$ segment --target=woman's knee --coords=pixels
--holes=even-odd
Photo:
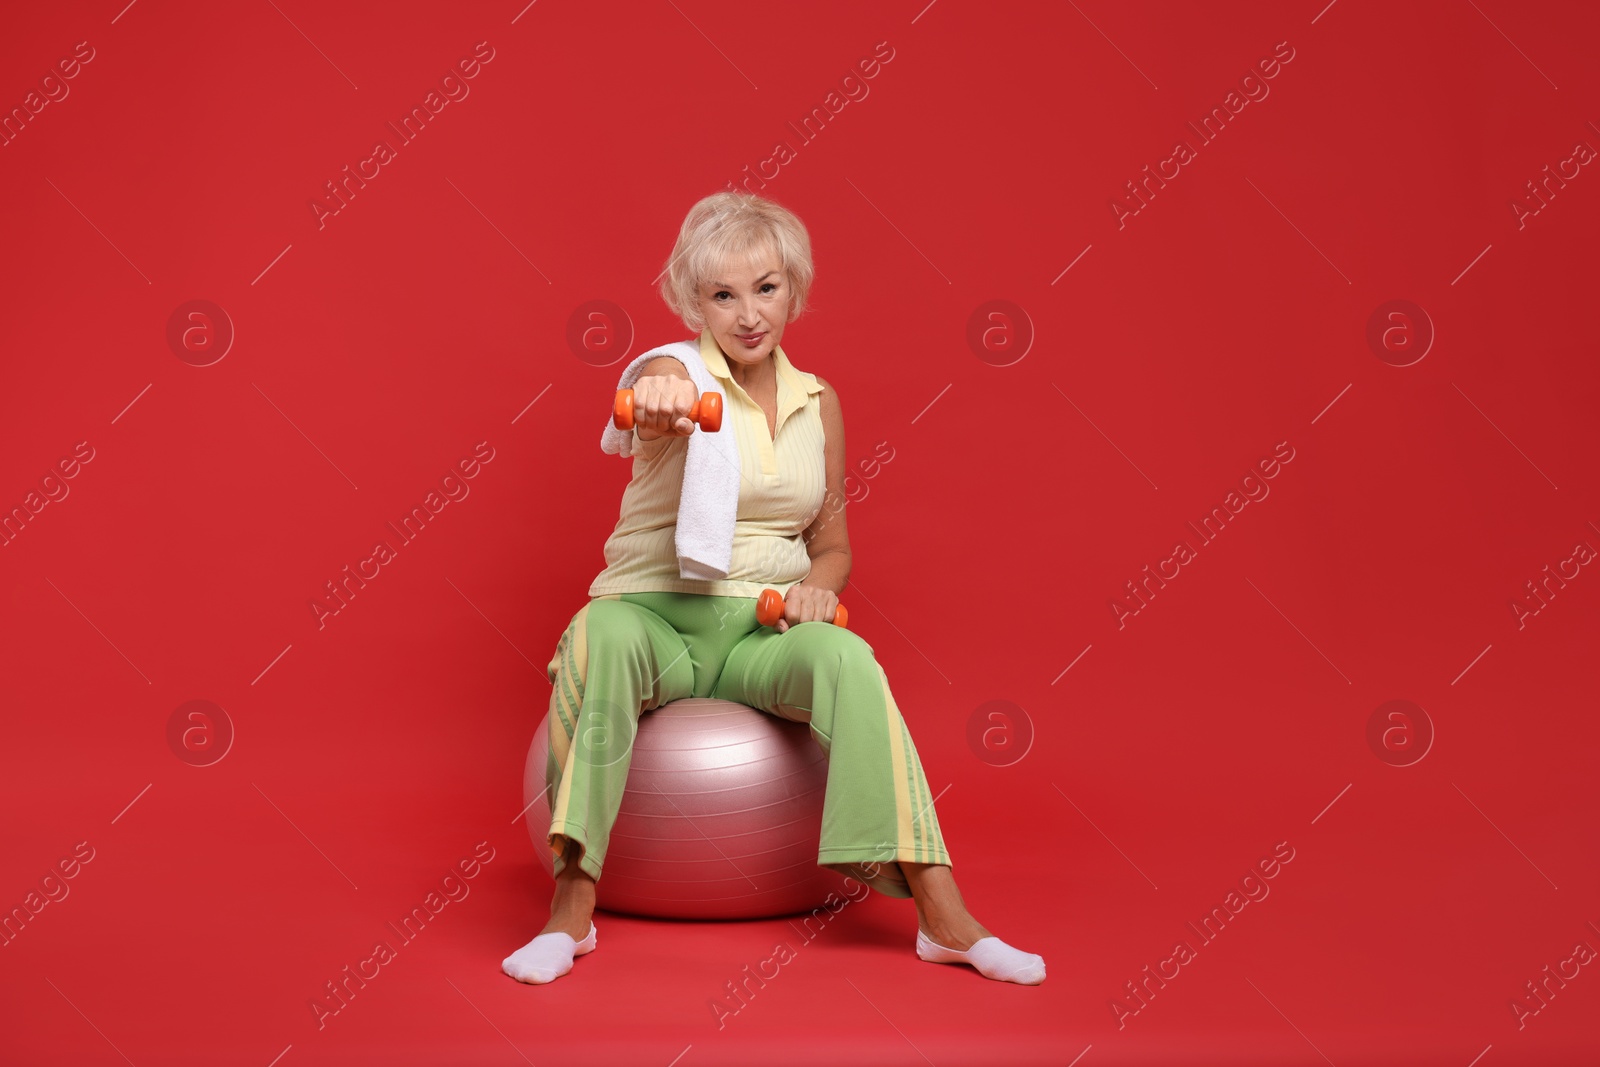
[[[863,637],[850,629],[833,624],[819,621],[793,625],[786,633],[806,641],[833,645],[837,647],[858,647],[871,651],[870,647]]]
[[[598,646],[606,648],[618,643],[626,645],[643,639],[643,628],[634,616],[633,605],[607,599],[593,599],[577,610],[569,621],[547,667],[547,676],[553,685],[561,671],[567,672],[570,681],[580,689],[586,679],[591,650]]]
[[[781,639],[790,644],[788,651],[802,661],[813,663],[837,661],[843,665],[862,664],[875,662],[873,649],[863,638],[846,628],[819,622],[796,624],[786,631]]]

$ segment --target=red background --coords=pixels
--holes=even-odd
[[[5,230],[0,506],[16,508],[81,440],[94,456],[4,547],[2,907],[18,907],[81,841],[95,857],[0,951],[1,1057],[12,1063],[814,1063],[1545,1064],[1595,1062],[1600,978],[1583,969],[1519,1024],[1513,1001],[1581,945],[1600,946],[1592,669],[1600,581],[1585,567],[1520,628],[1511,601],[1583,543],[1598,546],[1592,300],[1600,182],[1585,166],[1521,222],[1511,204],[1578,144],[1599,145],[1594,9],[1582,3],[1381,3],[748,5],[731,3],[243,5],[113,1],[10,12],[0,39],[0,104],[9,114],[83,40],[95,55],[0,151]],[[839,387],[852,467],[887,441],[894,459],[853,484],[851,623],[877,650],[919,747],[968,905],[995,933],[1048,959],[1047,983],[1024,989],[915,959],[911,905],[878,897],[853,905],[720,1030],[709,1002],[790,933],[785,921],[685,925],[600,915],[604,947],[552,986],[521,986],[498,965],[542,925],[550,888],[520,821],[522,760],[550,693],[542,668],[598,569],[629,464],[595,447],[623,355],[688,336],[652,289],[687,207],[769,156],[782,139],[796,154],[760,191],[799,213],[816,247],[815,306],[783,338],[793,361]],[[425,531],[321,629],[308,603],[483,440],[495,456]],[[320,1029],[309,1002],[484,841],[494,852],[470,888]],[[1111,1003],[1282,841],[1294,852],[1257,900],[1121,1026]],[[482,41],[494,50],[468,87],[322,226],[309,204]],[[237,333],[224,359],[194,367],[167,342],[168,319],[188,300],[213,301]],[[168,720],[190,699],[220,705],[236,735],[219,763],[193,767],[168,743]],[[1371,317],[1392,299],[1420,307],[1437,338],[1411,366],[1366,340]],[[1410,766],[1367,736],[1373,712],[1392,699],[1418,704],[1436,737]],[[1295,455],[1211,545],[1188,531],[1282,441]],[[1189,130],[1282,42],[1294,53],[1212,144]],[[894,54],[810,144],[790,130],[882,41]],[[1199,554],[1122,627],[1108,603],[1183,537]],[[1120,227],[1110,203],[1182,137],[1198,155]],[[568,324],[593,299],[616,303],[625,353],[573,349]],[[969,321],[986,300],[1011,301],[1021,360],[968,345]],[[1016,705],[998,742],[1032,745],[1012,764],[967,739],[977,709],[996,699]]]

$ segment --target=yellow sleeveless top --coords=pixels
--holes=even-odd
[[[777,376],[777,436],[770,436],[765,412],[730,375],[725,357],[708,329],[699,338],[699,354],[724,393],[723,433],[735,432],[742,470],[728,578],[716,580],[682,579],[675,547],[677,513],[689,437],[664,437],[642,442],[635,431],[632,479],[623,493],[619,519],[603,548],[607,565],[589,587],[590,597],[616,593],[658,591],[754,597],[769,586],[783,593],[810,573],[810,560],[802,533],[821,511],[826,492],[825,441],[818,398],[823,388],[814,375],[794,369],[780,345],[773,350]]]

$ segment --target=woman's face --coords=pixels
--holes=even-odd
[[[775,253],[770,250],[763,250],[746,260],[726,264],[701,287],[699,305],[708,327],[729,362],[749,366],[762,363],[780,343],[791,304],[790,285]]]

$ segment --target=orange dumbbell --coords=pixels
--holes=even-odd
[[[773,626],[784,617],[784,598],[776,589],[767,588],[759,595],[757,603],[757,619],[764,626]],[[847,628],[848,613],[843,604],[837,605],[833,623],[838,626]]]
[[[707,432],[715,432],[720,429],[722,418],[722,394],[714,392],[708,392],[700,396],[691,408],[687,417]],[[613,423],[620,430],[632,430],[635,424],[634,411],[634,394],[632,389],[622,389],[617,392],[614,404]]]

